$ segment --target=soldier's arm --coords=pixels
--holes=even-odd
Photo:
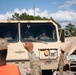
[[[31,42],[27,42],[24,44],[24,48],[28,51],[28,55],[30,60],[31,69],[32,71],[32,75],[41,75],[41,71],[40,62],[38,58],[35,54],[33,50],[33,44]]]
[[[41,75],[42,74],[41,71],[40,62],[38,58],[38,56],[37,58],[34,52],[30,52],[28,53],[30,61],[30,62],[32,73],[32,75]]]

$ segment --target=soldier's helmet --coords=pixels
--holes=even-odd
[[[0,38],[0,50],[4,50],[7,49],[7,40]]]

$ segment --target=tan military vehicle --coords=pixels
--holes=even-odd
[[[64,47],[65,53],[64,52],[64,57],[65,61],[64,59],[65,64],[69,64],[70,66],[70,68],[71,70],[76,72],[76,37],[68,37],[65,39],[65,43],[66,47]]]
[[[41,66],[42,70],[57,70],[59,64],[60,58],[62,47],[62,42],[64,42],[64,31],[62,31],[61,36],[59,36],[58,27],[53,21],[49,20],[24,20],[22,21],[0,21],[0,38],[3,38],[8,40],[8,48],[7,63],[10,63],[18,65],[18,64],[22,64],[23,66],[25,65],[26,67],[30,66],[29,64],[29,60],[27,51],[25,49],[24,51],[23,44],[23,43],[29,41],[27,42],[32,42],[34,45],[34,50],[36,54],[39,58],[41,60],[40,64],[41,62]],[[42,34],[43,32],[43,36]]]

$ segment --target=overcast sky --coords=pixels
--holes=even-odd
[[[76,27],[76,0],[0,0],[0,20],[5,20],[9,17],[10,19],[12,17],[12,13],[13,14],[16,12],[20,14],[25,12],[30,15],[34,15],[34,4],[35,6],[35,15],[37,16],[38,15],[42,17],[47,17],[48,18],[53,17],[57,22],[61,24],[62,28],[63,28],[69,23],[73,23]]]

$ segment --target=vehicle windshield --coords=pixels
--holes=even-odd
[[[4,38],[5,39],[9,41],[7,42],[17,42],[18,40],[18,24],[14,23],[0,23],[0,38]]]
[[[21,40],[22,42],[29,41],[37,42],[40,41],[49,42],[53,42],[57,41],[57,37],[56,30],[55,26],[51,23],[21,23],[20,26],[21,31],[20,29],[21,33]]]

